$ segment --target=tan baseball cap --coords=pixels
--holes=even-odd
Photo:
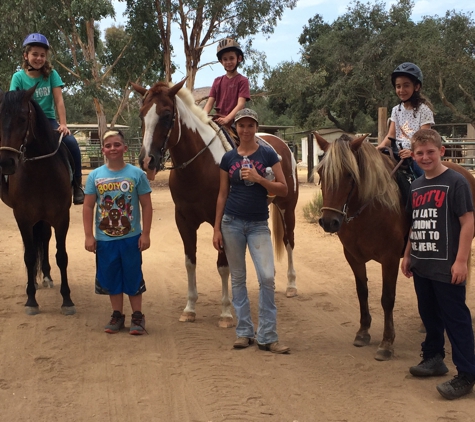
[[[252,119],[259,123],[257,113],[253,110],[248,108],[244,108],[244,109],[239,110],[236,114],[234,118],[235,123],[236,122],[241,119],[247,117]]]

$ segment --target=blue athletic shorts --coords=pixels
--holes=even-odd
[[[130,296],[135,296],[141,294],[146,291],[145,282],[143,278],[142,267],[142,257],[138,245],[140,235],[132,237],[110,241],[97,241],[96,254],[96,272],[95,291],[97,294],[114,295],[124,293]]]

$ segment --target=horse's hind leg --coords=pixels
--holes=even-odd
[[[43,281],[42,283],[43,287],[48,287],[53,288],[53,281],[51,277],[51,268],[49,260],[49,243],[51,238],[52,232],[50,224],[43,223],[42,232],[42,251],[43,249],[42,264]]]
[[[283,212],[284,232],[284,242],[287,253],[288,263],[287,277],[288,281],[286,291],[286,297],[291,298],[297,296],[298,294],[296,283],[296,274],[294,266],[293,254],[293,250],[295,245],[294,235],[295,223],[295,206],[293,207],[288,206]]]
[[[230,272],[229,267],[226,256],[225,256],[224,252],[218,254],[218,258],[217,263],[218,273],[220,274],[222,283],[222,309],[218,324],[219,327],[224,328],[231,328],[234,326],[234,322],[231,310],[231,302],[229,296],[229,276]]]
[[[61,312],[65,315],[72,315],[76,313],[75,307],[70,296],[70,290],[68,282],[67,268],[68,264],[68,257],[66,249],[66,237],[69,225],[69,212],[67,218],[59,225],[55,225],[56,249],[57,249],[56,256],[56,262],[60,270],[61,278],[61,285],[60,292],[63,298],[63,302],[61,308]]]
[[[353,342],[354,346],[360,347],[368,345],[371,339],[369,332],[371,325],[371,317],[368,304],[368,291],[366,267],[365,263],[361,263],[356,261],[351,254],[350,255],[345,248],[344,253],[346,258],[355,276],[356,288],[360,309],[360,327]]]

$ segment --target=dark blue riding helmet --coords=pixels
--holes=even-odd
[[[39,33],[31,33],[24,39],[23,43],[23,47],[25,47],[29,45],[35,46],[39,46],[43,47],[48,50],[50,46],[49,42],[45,36]]]
[[[397,67],[391,74],[391,81],[394,87],[395,85],[395,79],[399,76],[404,76],[408,77],[416,83],[419,83],[422,88],[423,80],[423,75],[421,70],[418,66],[413,63],[409,62],[404,62]]]

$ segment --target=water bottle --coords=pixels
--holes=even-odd
[[[252,165],[250,159],[246,156],[244,156],[241,164],[241,168],[252,168]],[[255,183],[254,182],[248,181],[249,180],[244,180],[246,186],[251,186]]]
[[[275,180],[275,176],[273,172],[271,167],[267,167],[265,171],[265,175],[264,177],[268,180],[273,182]],[[272,198],[276,196],[276,195],[268,190],[268,197]]]

